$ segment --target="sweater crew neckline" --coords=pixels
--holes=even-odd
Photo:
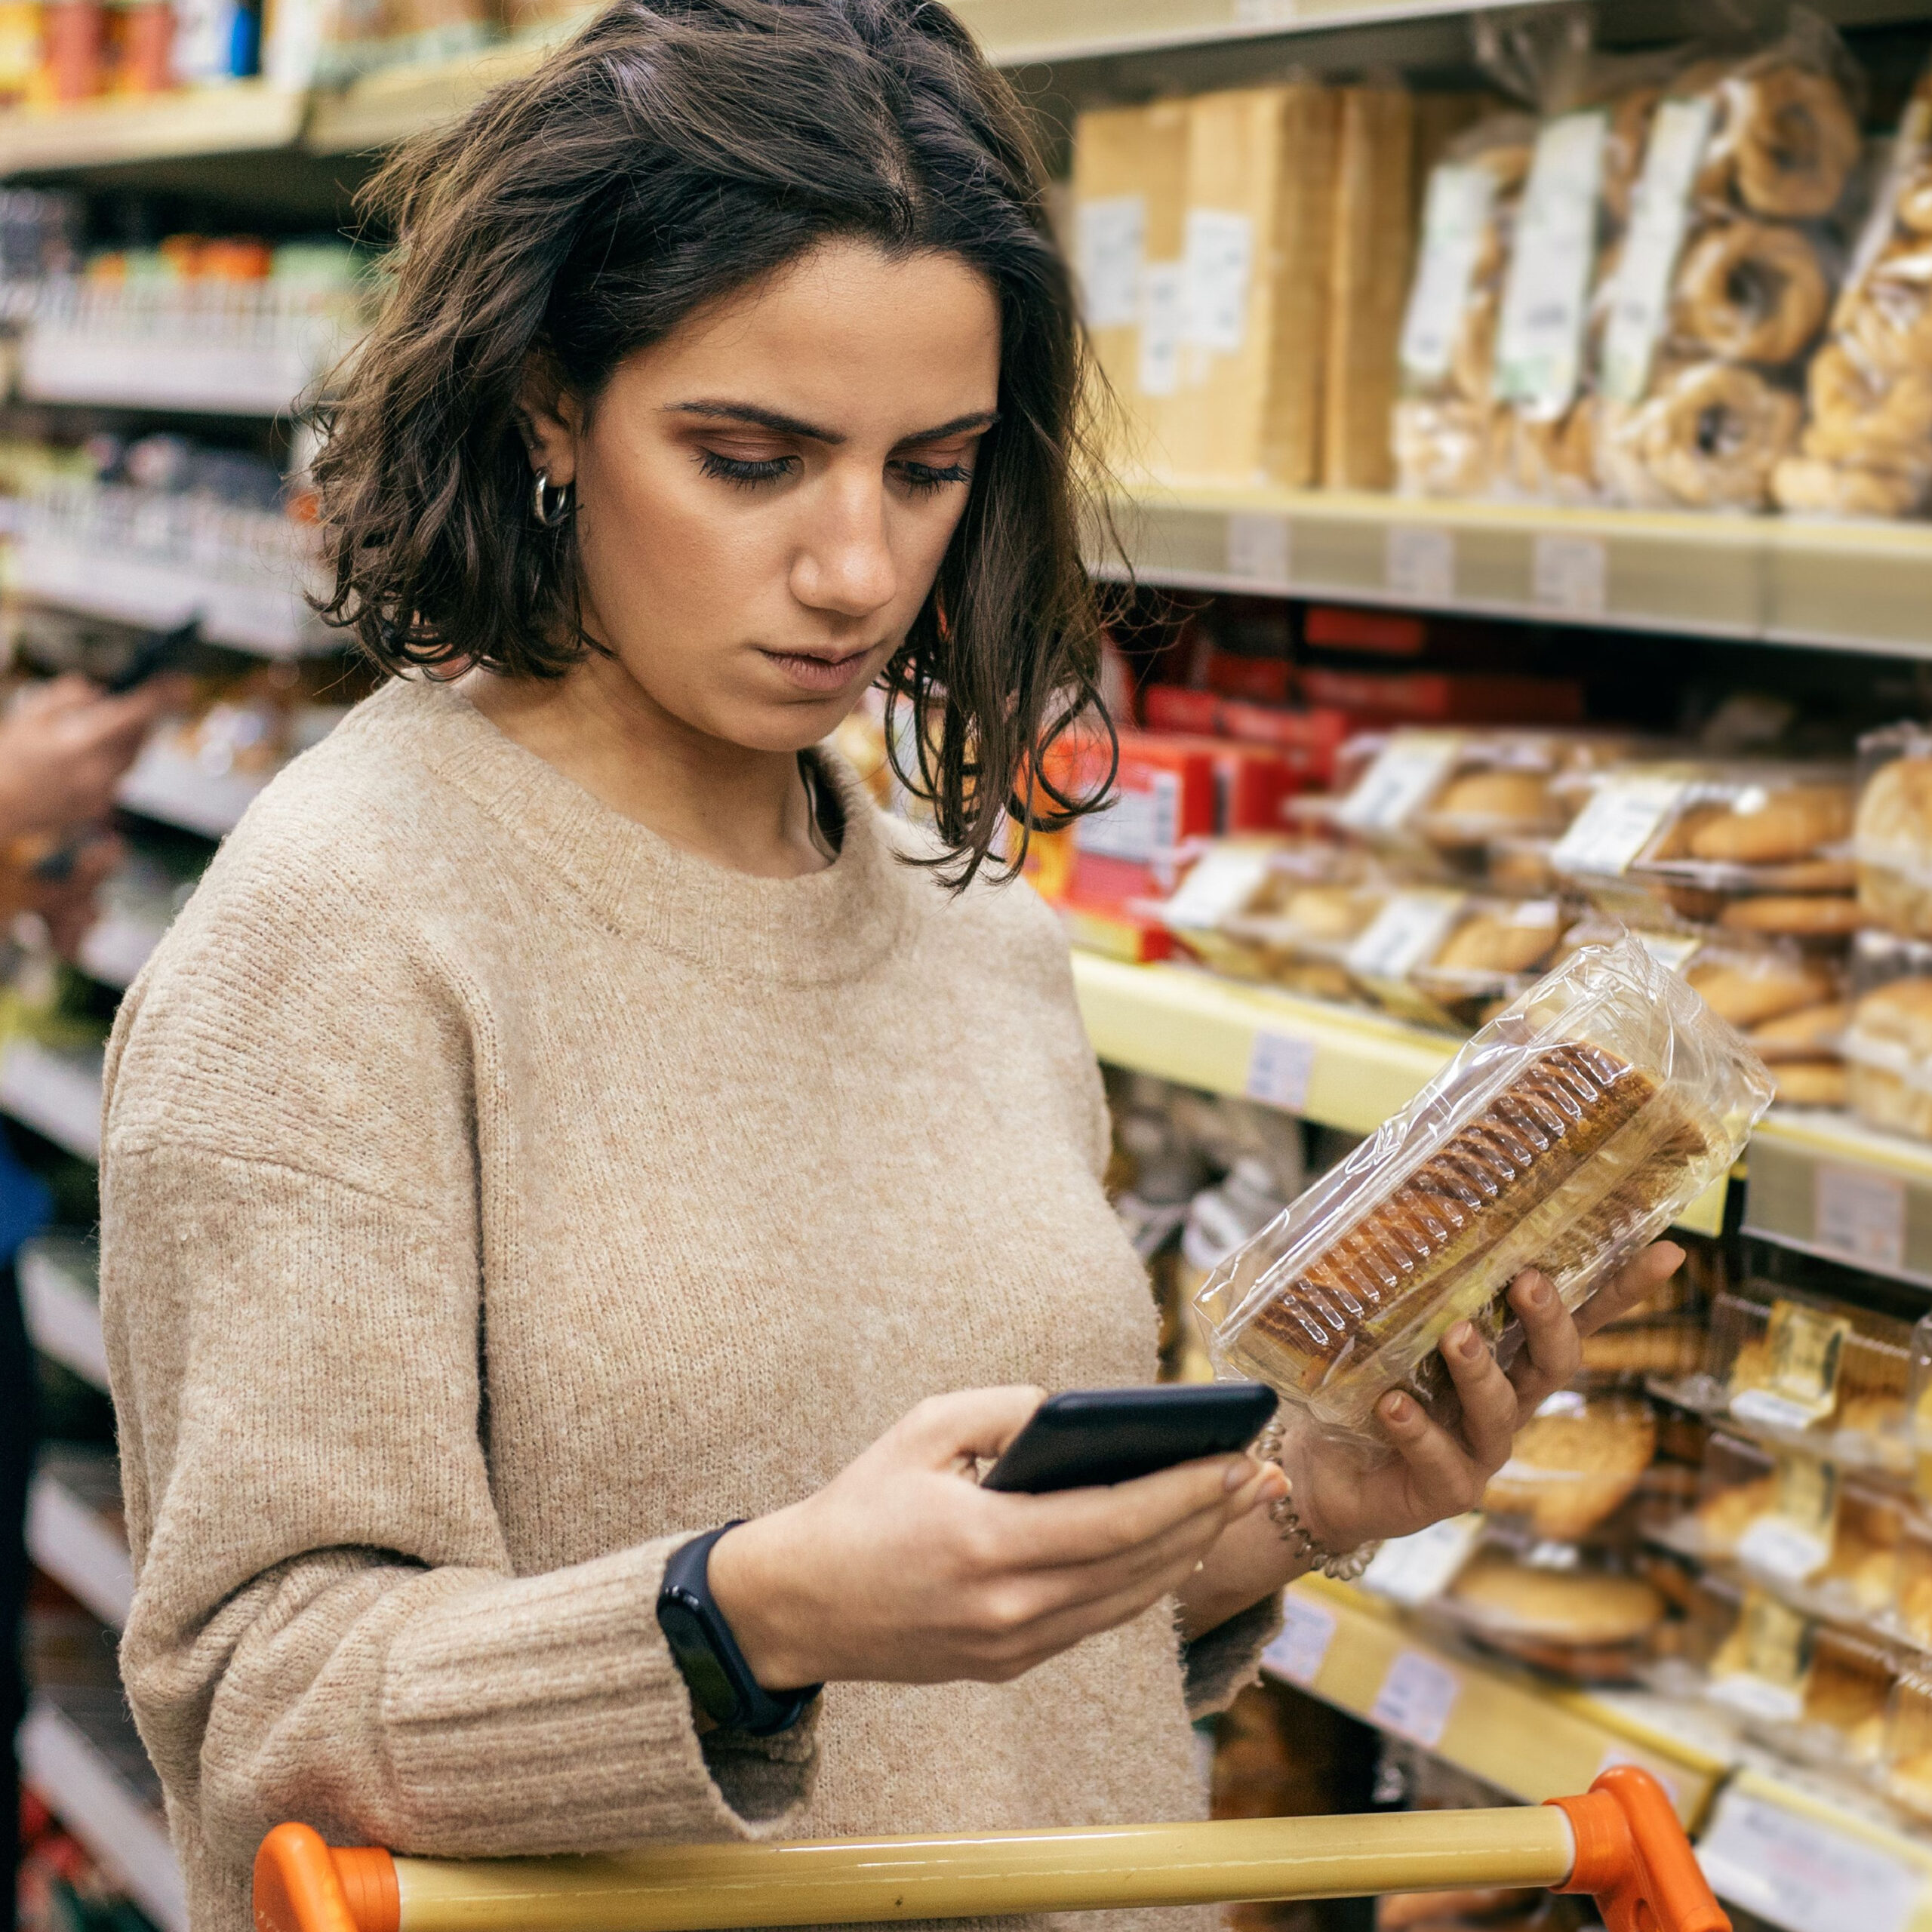
[[[477,805],[565,882],[603,924],[709,969],[804,984],[848,980],[869,970],[897,942],[912,878],[905,878],[863,783],[844,760],[822,746],[811,754],[840,798],[845,832],[837,857],[823,871],[790,878],[747,874],[688,851],[610,807],[543,758],[507,737],[451,685],[415,678],[395,680],[359,706],[357,721],[382,733]]]

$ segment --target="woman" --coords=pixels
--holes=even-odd
[[[263,795],[128,1001],[109,1057],[103,1281],[140,1586],[122,1651],[128,1690],[168,1793],[198,1927],[242,1927],[254,1845],[281,1817],[419,1852],[510,1854],[732,1835],[1014,1827],[1198,1812],[1187,1721],[1251,1674],[1281,1585],[1306,1566],[1469,1505],[1524,1412],[1574,1367],[1577,1330],[1539,1280],[1516,1284],[1531,1355],[1512,1383],[1466,1330],[1445,1348],[1469,1419],[1454,1439],[1396,1397],[1382,1411],[1401,1460],[1367,1478],[1304,1445],[1288,1521],[1281,1469],[1224,1456],[1108,1490],[1010,1497],[974,1484],[1048,1388],[1151,1380],[1155,1332],[1144,1278],[1100,1190],[1106,1118],[1056,924],[1030,894],[989,878],[1002,808],[1028,792],[1038,749],[1091,688],[1096,620],[1078,557],[1071,481],[1077,331],[1019,111],[946,12],[921,0],[628,0],[551,60],[393,165],[383,190],[401,237],[394,292],[347,380],[319,476],[342,618],[397,678]],[[913,773],[937,820],[932,837],[881,818],[848,769],[815,746],[880,678],[930,721]],[[1632,1267],[1617,1294],[1643,1293],[1675,1263],[1666,1247]],[[703,1654],[662,1589],[711,1617]]]

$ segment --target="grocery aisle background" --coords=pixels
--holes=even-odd
[[[1791,1932],[1932,1929],[1932,0],[1758,8],[1742,36],[1714,47],[1707,5],[1469,8],[1428,0],[964,0],[958,8],[1035,105],[1057,175],[1054,209],[1118,403],[1102,434],[1119,486],[1091,548],[1112,618],[1107,688],[1124,735],[1115,804],[1029,860],[1076,943],[1076,982],[1115,1108],[1116,1199],[1151,1266],[1170,1373],[1208,1372],[1184,1303],[1220,1257],[1414,1094],[1473,1027],[1572,947],[1627,920],[1773,1063],[1782,1095],[1738,1171],[1686,1215],[1686,1267],[1651,1307],[1598,1337],[1475,1515],[1387,1551],[1361,1586],[1297,1586],[1268,1681],[1202,1739],[1222,1814],[1540,1799],[1629,1758],[1665,1777],[1726,1900]],[[48,1436],[34,1485],[26,1919],[49,1932],[183,1924],[157,1787],[121,1703],[112,1645],[131,1594],[93,1279],[100,1047],[118,996],[250,798],[368,686],[312,614],[312,425],[293,405],[355,340],[380,288],[381,235],[347,240],[350,194],[385,148],[536,62],[573,16],[518,3],[0,0],[0,493],[7,678],[185,669],[194,700],[155,734],[120,792],[125,857],[74,961],[22,906],[67,847],[55,837],[1,854],[0,1129],[53,1191],[55,1223],[18,1257]],[[1577,1927],[1577,1907],[1522,1898],[1385,1908],[1381,1925]],[[1237,1912],[1244,1930],[1372,1922],[1352,1904]],[[886,804],[902,807],[872,711],[843,734]]]

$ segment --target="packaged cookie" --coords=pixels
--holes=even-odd
[[[1626,1682],[1636,1677],[1652,1635],[1665,1616],[1665,1601],[1654,1585],[1641,1578],[1600,1567],[1553,1568],[1521,1561],[1500,1549],[1484,1549],[1463,1568],[1437,1607],[1437,1612],[1481,1643],[1545,1669],[1585,1682]]]
[[[1921,1820],[1932,1820],[1932,1665],[1921,1660],[1900,1670],[1888,1705],[1882,1749],[1882,1780],[1886,1792],[1896,1802]]]
[[[1371,1411],[1386,1389],[1404,1383],[1431,1404],[1442,1395],[1436,1348],[1447,1328],[1466,1318],[1494,1335],[1504,1324],[1503,1294],[1523,1268],[1539,1266],[1571,1308],[1730,1167],[1771,1098],[1770,1078],[1740,1039],[1637,943],[1628,939],[1577,952],[1486,1025],[1432,1082],[1212,1277],[1198,1300],[1217,1363],[1228,1371],[1268,1382],[1321,1427],[1373,1447],[1381,1444]]]
[[[1797,1734],[1788,1741],[1795,1754],[1811,1762],[1855,1772],[1877,1767],[1883,1758],[1887,1715],[1898,1671],[1894,1654],[1884,1643],[1826,1625],[1814,1634]]]
[[[1850,843],[1854,789],[1850,771],[1828,764],[1743,763],[1631,767],[1606,777],[1555,851],[1558,871],[1577,881],[1597,906],[1635,923],[1666,928],[1712,928],[1743,937],[1841,945],[1860,924]]]
[[[1853,955],[1854,999],[1841,1047],[1847,1071],[1847,1100],[1852,1110],[1871,1125],[1924,1139],[1932,1139],[1932,943],[1869,931],[1858,936]]]
[[[1906,936],[1932,938],[1932,728],[1906,721],[1868,734],[1858,744],[1861,786],[1852,834],[1858,902],[1864,922]]]
[[[1896,518],[1923,513],[1932,497],[1932,71],[1921,78],[1905,109],[1890,161],[1833,310],[1830,335],[1810,363],[1806,381],[1807,415],[1798,451],[1780,462],[1773,477],[1775,498],[1786,511],[1856,517]]]
[[[1482,1505],[1491,1516],[1521,1517],[1538,1538],[1558,1542],[1578,1541],[1613,1514],[1635,1490],[1654,1453],[1658,1435],[1653,1411],[1641,1398],[1621,1395],[1592,1396],[1568,1389],[1549,1396],[1516,1436],[1509,1459],[1491,1478]]]
[[[1392,453],[1398,489],[1409,494],[1455,497],[1484,494],[1494,478],[1498,421],[1494,395],[1496,340],[1503,280],[1536,137],[1536,122],[1527,114],[1509,113],[1490,117],[1459,136],[1430,174],[1425,195],[1420,245],[1399,341],[1400,395],[1392,414]]]
[[[1755,510],[1768,506],[1778,466],[1793,453],[1803,413],[1800,372],[1827,321],[1862,157],[1854,71],[1830,29],[1807,15],[1794,14],[1792,30],[1777,44],[1743,60],[1700,61],[1687,69],[1654,113],[1629,228],[1608,290],[1599,364],[1598,466],[1605,493],[1614,501],[1640,505]]]

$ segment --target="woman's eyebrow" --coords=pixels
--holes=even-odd
[[[665,413],[688,414],[714,420],[743,423],[835,447],[848,440],[843,433],[820,427],[789,415],[753,404],[718,399],[697,399],[665,405]],[[895,447],[928,442],[964,432],[989,429],[998,420],[997,410],[971,412],[936,426],[914,432],[899,439]]]

